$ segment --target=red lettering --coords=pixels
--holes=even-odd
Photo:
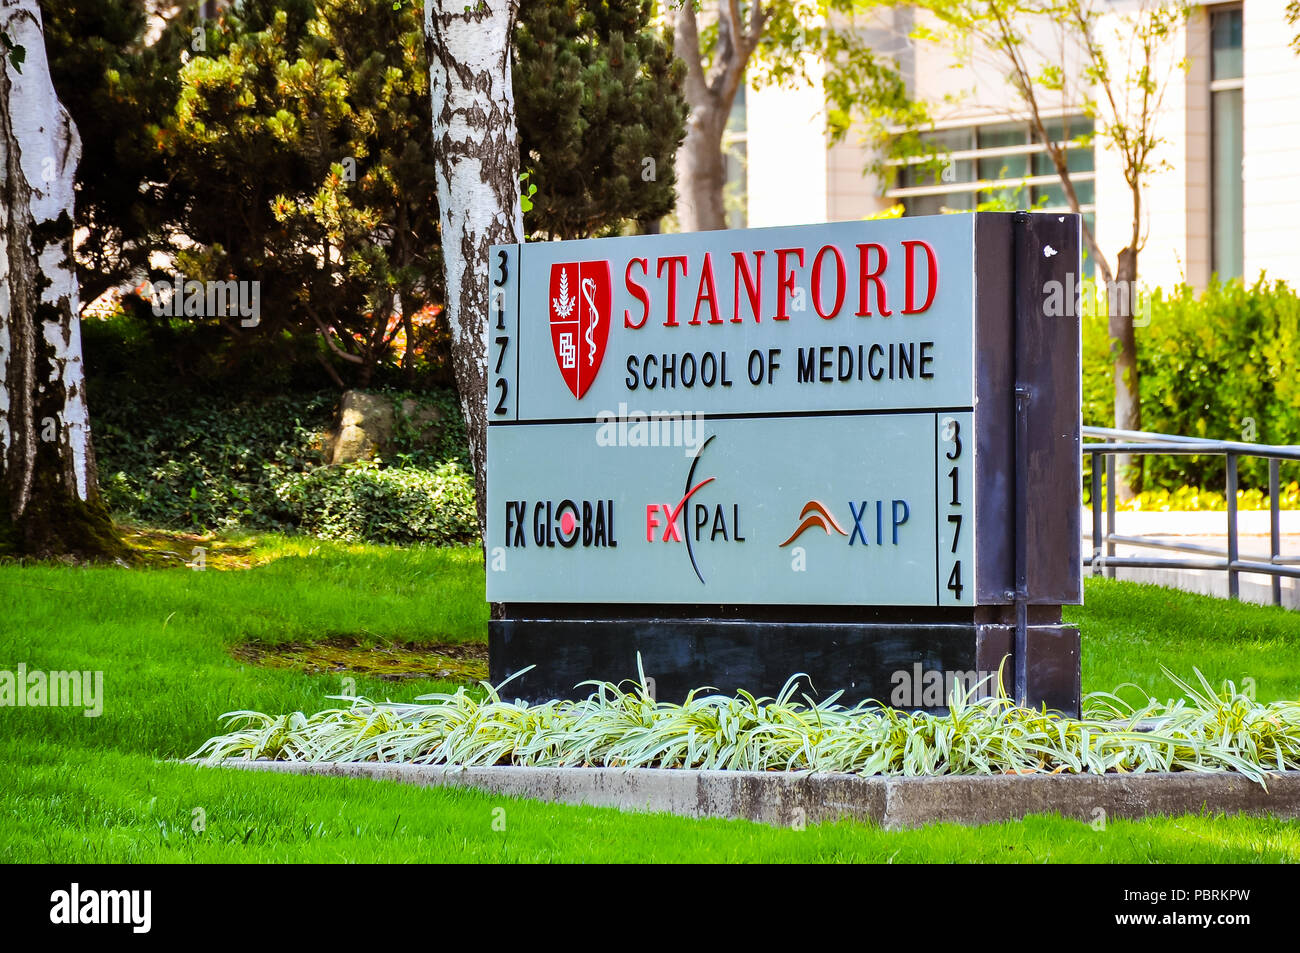
[[[742,280],[749,299],[755,322],[761,322],[761,290],[762,262],[764,251],[755,251],[755,273],[751,276],[744,252],[732,252],[735,263],[734,312],[732,323],[742,323],[743,319],[739,315],[740,292]]]
[[[799,267],[804,266],[804,248],[799,248],[775,249],[778,263],[777,304],[777,314],[773,316],[773,320],[789,320],[789,315],[786,310],[787,294],[794,294],[795,275],[787,269],[787,258],[792,255],[797,256]]]
[[[710,253],[706,253],[704,259],[693,315],[690,324],[697,325],[701,323],[699,318],[701,305],[707,299],[710,309],[711,316],[707,322],[711,324],[723,324],[716,305],[716,291],[713,267]]]
[[[689,489],[674,508],[670,509],[667,504],[660,504],[667,519],[666,530],[662,541],[683,541],[677,530],[677,520],[690,497],[701,488],[714,481],[717,478],[711,477],[700,482],[694,487]]]
[[[931,305],[936,294],[939,269],[936,255],[932,247],[926,242],[919,240],[904,240],[902,243],[906,249],[905,270],[905,305],[902,314],[917,314],[926,311]],[[914,250],[918,246],[924,249],[928,260],[927,291],[925,302],[918,308],[914,306]]]
[[[681,510],[681,504],[674,510],[670,510],[669,504],[659,504],[668,520],[665,524],[665,530],[661,541],[666,542],[683,542],[682,537],[678,529],[677,520]]]
[[[888,256],[884,247],[876,243],[858,244],[860,281],[859,306],[856,316],[871,316],[868,288],[869,282],[875,286],[877,312],[882,316],[891,316],[892,312],[887,307],[886,289],[882,277],[888,263]],[[872,271],[868,264],[868,252],[875,250],[877,257],[877,267]]]
[[[648,292],[643,286],[633,280],[632,269],[634,264],[639,264],[644,277],[648,275],[648,261],[644,258],[634,258],[629,261],[625,273],[625,281],[628,292],[643,305],[643,313],[638,323],[632,323],[630,312],[625,309],[624,322],[626,328],[638,329],[644,326],[648,318],[650,307]]]
[[[846,286],[846,270],[844,260],[836,246],[828,245],[820,249],[813,261],[811,280],[813,307],[822,319],[832,319],[839,313],[845,296]],[[835,293],[834,306],[828,311],[824,311],[821,305],[821,268],[824,257],[827,252],[833,253],[836,266]]]
[[[655,542],[655,531],[660,525],[657,515],[659,508],[659,504],[652,503],[647,505],[646,510],[646,538],[647,542]]]
[[[687,258],[683,256],[670,256],[668,257],[660,257],[657,262],[657,277],[663,278],[664,274],[664,266],[668,264],[667,289],[667,315],[664,323],[664,327],[675,327],[679,325],[676,316],[676,273],[675,266],[680,265],[682,278],[687,276]]]

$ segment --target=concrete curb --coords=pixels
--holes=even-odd
[[[1201,813],[1270,815],[1282,819],[1300,819],[1300,771],[1270,775],[1267,790],[1237,773],[1171,773],[1087,775],[952,776],[924,778],[876,777],[836,774],[646,769],[494,767],[462,768],[408,764],[253,762],[226,762],[229,767],[292,774],[384,780],[427,786],[461,787],[566,804],[616,808],[637,812],[666,812],[693,818],[743,819],[776,826],[818,823],[848,818],[895,830],[937,823],[980,824],[1019,819],[1029,814],[1051,813],[1086,821]]]

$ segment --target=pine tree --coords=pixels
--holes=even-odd
[[[144,44],[143,0],[42,0],[51,12],[52,72],[74,115],[96,134],[79,180],[78,227],[90,230],[78,249],[78,270],[93,295],[147,271],[151,252],[168,251],[188,278],[260,280],[263,321],[256,329],[205,321],[202,349],[188,348],[176,366],[190,369],[216,352],[227,369],[249,362],[320,360],[337,385],[364,384],[391,355],[394,335],[404,329],[412,341],[411,314],[444,297],[429,99],[429,67],[418,3],[385,0],[242,0],[203,22],[194,5],[184,6],[152,45]],[[522,166],[538,189],[527,230],[550,237],[578,237],[620,229],[630,220],[652,220],[672,210],[674,149],[684,133],[679,71],[666,41],[650,25],[651,5],[639,0],[570,0],[557,6],[529,0],[515,43]],[[144,304],[135,308],[161,344],[186,341]],[[433,361],[448,364],[445,336],[438,335]],[[172,273],[154,269],[149,277],[170,281]]]
[[[167,223],[175,218],[178,200],[168,198],[167,173],[158,141],[158,129],[175,102],[183,53],[198,17],[190,8],[150,43],[144,42],[149,27],[148,0],[41,0],[50,71],[59,96],[81,133],[84,150],[77,174],[78,277],[83,307],[101,294],[138,276],[160,244]]]
[[[529,231],[553,238],[581,238],[617,230],[625,220],[652,221],[672,211],[675,198],[674,154],[684,135],[687,107],[681,91],[686,68],[672,56],[672,34],[662,35],[651,25],[655,5],[649,0],[522,0],[514,44],[513,65],[523,168],[528,188],[537,187],[524,223]]]

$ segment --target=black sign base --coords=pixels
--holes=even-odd
[[[723,607],[711,607],[707,616],[666,618],[649,614],[602,619],[610,606],[584,616],[557,618],[553,611],[492,620],[489,627],[490,679],[495,685],[529,666],[535,666],[509,683],[502,694],[530,702],[587,697],[594,689],[579,683],[591,680],[617,682],[636,679],[638,658],[658,700],[681,702],[692,689],[711,688],[729,695],[742,689],[756,696],[775,696],[792,676],[803,674],[796,697],[805,692],[817,702],[840,690],[840,703],[849,705],[868,699],[910,710],[945,711],[953,683],[969,686],[984,681],[984,692],[991,693],[1000,667],[1008,695],[1014,680],[1014,624],[1000,608],[908,610],[906,619],[886,610],[871,612],[869,618],[849,619],[824,609],[802,609],[809,621],[791,621],[767,615],[737,619]],[[1027,704],[1077,716],[1080,708],[1080,640],[1077,628],[1061,624],[1059,607],[1031,607],[1028,641]]]

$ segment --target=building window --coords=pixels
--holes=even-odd
[[[1241,276],[1244,270],[1243,163],[1243,48],[1242,40],[1243,12],[1240,7],[1211,10],[1211,83],[1212,185],[1212,270],[1223,280]]]
[[[748,158],[747,125],[747,82],[742,81],[735,97],[724,133],[722,144],[725,164],[724,211],[728,228],[737,229],[747,227],[748,194],[747,181]]]
[[[978,204],[1000,200],[1020,208],[1042,207],[1045,211],[1068,211],[1069,207],[1054,164],[1028,122],[1005,122],[936,130],[922,134],[923,142],[941,155],[939,170],[922,160],[904,160],[893,163],[898,167],[895,182],[885,195],[904,205],[906,216],[975,209]],[[1072,141],[1093,126],[1081,115],[1045,121],[1049,137],[1066,147],[1067,165],[1083,213],[1094,212],[1095,192],[1094,158],[1092,148]]]
[[[943,157],[938,173],[925,160],[903,160],[892,163],[898,167],[894,186],[886,191],[887,197],[903,204],[907,216],[974,210],[982,203],[995,203],[1006,208],[1031,208],[1047,211],[1071,211],[1053,161],[1028,122],[999,122],[935,130],[921,134],[925,144]],[[1044,124],[1049,137],[1066,148],[1066,164],[1084,217],[1091,228],[1095,220],[1095,161],[1092,146],[1075,142],[1076,137],[1092,132],[1093,124],[1082,115],[1074,115],[1047,120]],[[1093,261],[1084,262],[1087,273],[1092,275]]]

